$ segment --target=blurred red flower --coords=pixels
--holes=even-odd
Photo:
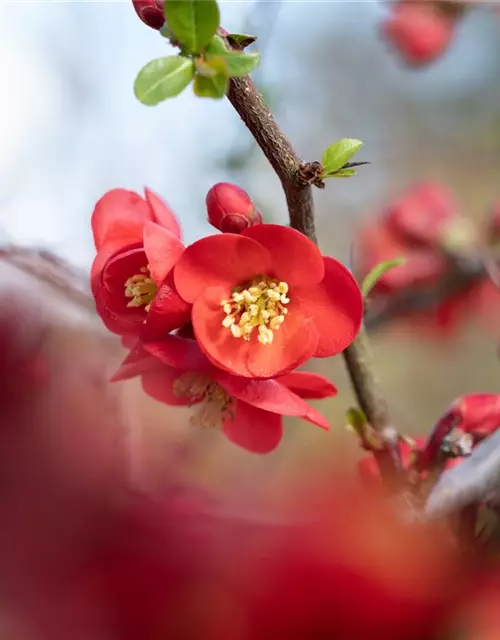
[[[262,224],[244,230],[240,235],[224,234],[203,238],[186,249],[175,266],[174,281],[178,292],[187,303],[193,304],[192,321],[196,338],[202,350],[215,365],[237,375],[254,378],[271,378],[288,372],[304,363],[311,357],[325,357],[340,353],[353,341],[360,328],[363,312],[363,301],[359,287],[348,269],[332,258],[322,256],[315,244],[299,232],[285,226]]]
[[[409,319],[414,327],[417,322],[420,329],[436,336],[450,335],[469,316],[476,312],[493,332],[498,333],[500,306],[500,296],[497,288],[487,275],[458,280],[454,269],[453,260],[447,255],[447,251],[455,251],[459,255],[478,246],[478,232],[467,219],[461,216],[451,195],[447,189],[436,183],[421,183],[414,186],[387,208],[379,220],[369,223],[359,231],[355,252],[357,277],[362,278],[374,267],[381,262],[399,257],[405,257],[405,263],[384,273],[370,293],[372,305],[383,307],[384,302],[401,295],[425,298],[425,294],[429,290],[428,302],[415,308],[410,303],[406,312],[404,302],[398,309],[398,317]],[[433,296],[432,291],[443,287],[446,281],[445,293]]]
[[[140,375],[145,392],[155,399],[168,405],[196,406],[191,419],[192,424],[205,428],[220,429],[229,440],[248,450],[259,453],[266,453],[276,448],[283,435],[282,416],[298,416],[327,430],[329,425],[322,415],[302,399],[331,397],[336,394],[336,389],[328,380],[317,374],[305,372],[292,372],[278,379],[256,380],[234,376],[213,366],[201,352],[195,340],[174,335],[170,335],[158,343],[149,342],[143,346],[138,343],[115,374],[112,380],[122,380]]]
[[[122,189],[113,189],[105,194],[97,203],[93,212],[91,222],[97,254],[92,266],[91,285],[98,313],[109,330],[120,335],[157,335],[159,328],[163,334],[182,325],[189,318],[190,307],[177,294],[172,280],[167,277],[184,248],[180,240],[180,229],[177,220],[165,203],[149,189],[145,189],[145,199],[133,192]],[[149,324],[144,323],[149,315]]]
[[[406,63],[413,66],[421,66],[426,65],[440,57],[448,48],[452,40],[458,20],[461,16],[461,12],[455,11],[447,11],[445,6],[449,3],[429,0],[418,2],[402,0],[391,5],[391,15],[382,23],[382,33],[384,37],[397,51]]]

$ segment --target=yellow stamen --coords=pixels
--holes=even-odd
[[[126,280],[125,285],[125,297],[132,298],[126,307],[139,307],[145,305],[145,311],[147,312],[151,309],[151,304],[157,292],[157,286],[150,276],[150,268],[149,266],[140,268],[141,274],[134,275]]]
[[[190,419],[190,423],[197,427],[221,429],[225,419],[233,416],[233,403],[232,399],[222,387],[205,374],[197,372],[187,372],[179,377],[174,383],[173,388],[174,395],[191,398],[193,404],[202,402]]]
[[[245,287],[238,287],[233,291],[231,299],[221,301],[221,306],[225,314],[222,325],[230,330],[234,337],[249,340],[254,329],[258,329],[258,340],[262,345],[272,344],[274,336],[274,331],[278,330],[283,323],[288,310],[284,307],[291,301],[288,296],[289,288],[287,283],[266,276],[258,275]]]

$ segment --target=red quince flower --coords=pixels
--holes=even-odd
[[[437,183],[428,182],[415,185],[389,207],[386,216],[388,228],[401,237],[404,241],[425,247],[441,247],[447,235],[463,230],[464,234],[471,231],[469,221],[459,215],[457,205],[450,190]]]
[[[443,54],[449,46],[453,37],[459,16],[442,10],[437,2],[410,2],[402,1],[392,7],[392,15],[382,24],[382,32],[387,41],[392,44],[407,63],[413,66],[420,66],[428,64]]]
[[[139,18],[148,26],[154,29],[158,30],[162,28],[165,22],[164,11],[164,0],[132,0],[133,6]]]
[[[201,239],[186,249],[174,268],[174,283],[181,297],[188,303],[192,303],[192,322],[196,338],[202,350],[213,364],[236,375],[254,378],[272,378],[295,369],[312,357],[325,357],[340,353],[355,339],[362,321],[363,301],[359,287],[348,269],[332,258],[322,256],[315,244],[299,232],[284,226],[262,224],[246,229],[240,234],[222,234]]]
[[[143,387],[147,394],[164,404],[176,406],[197,406],[190,421],[196,426],[220,429],[229,440],[246,449],[258,453],[266,453],[275,449],[281,440],[283,432],[282,416],[298,416],[327,430],[328,422],[318,411],[303,401],[334,396],[338,390],[327,380],[318,374],[306,372],[292,372],[278,379],[256,380],[234,376],[213,366],[200,350],[195,340],[170,334],[160,342],[137,343],[113,377],[114,381],[126,379],[140,375]]]
[[[122,189],[113,189],[105,194],[96,204],[91,221],[97,254],[91,270],[91,286],[98,312],[109,330],[120,335],[142,335],[146,337],[157,337],[184,324],[189,316],[190,308],[177,294],[172,279],[168,277],[174,265],[184,248],[180,240],[180,229],[177,220],[164,202],[150,190],[145,189],[145,199],[133,192]]]
[[[360,230],[356,245],[356,267],[362,277],[368,274],[370,270],[383,261],[391,260],[400,257],[404,257],[405,261],[402,265],[388,271],[379,279],[371,294],[389,295],[411,288],[423,287],[434,283],[447,272],[447,262],[444,256],[430,249],[410,247],[401,237],[396,236],[384,217],[383,219]]]
[[[241,233],[244,229],[258,224],[262,224],[262,216],[249,196],[242,188],[230,183],[216,183],[209,191],[206,197],[206,202],[208,217],[210,224],[221,231],[227,233]]]

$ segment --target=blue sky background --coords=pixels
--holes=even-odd
[[[88,220],[94,203],[104,191],[118,185],[139,191],[145,184],[162,194],[181,218],[187,241],[202,236],[211,228],[204,222],[204,195],[213,182],[234,178],[262,204],[271,219],[287,221],[279,183],[259,154],[253,156],[245,173],[234,175],[218,162],[230,150],[246,147],[249,137],[228,102],[196,99],[189,88],[178,98],[151,109],[136,102],[131,88],[137,71],[152,58],[168,54],[169,47],[162,38],[139,22],[128,0],[95,2],[12,2],[0,1],[0,73],[2,92],[0,119],[0,239],[46,246],[76,264],[87,268],[94,255]],[[380,2],[294,2],[287,0],[274,12],[254,2],[221,2],[222,22],[232,31],[249,30],[249,23],[261,32],[264,57],[260,78],[272,91],[277,116],[303,156],[315,160],[329,142],[342,137],[358,137],[365,141],[364,155],[374,163],[353,181],[339,181],[317,196],[319,222],[323,240],[347,259],[346,241],[354,220],[374,210],[402,185],[428,175],[443,178],[464,191],[464,198],[483,205],[498,186],[498,172],[491,169],[499,157],[500,127],[500,17],[483,10],[465,20],[450,53],[428,70],[415,72],[404,67],[379,37],[378,25],[387,8]],[[472,168],[481,173],[485,188],[466,195],[464,178]]]

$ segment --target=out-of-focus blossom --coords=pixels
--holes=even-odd
[[[286,226],[260,224],[244,230],[240,235],[222,234],[201,239],[186,249],[174,268],[175,286],[186,303],[193,303],[192,322],[196,338],[202,350],[215,365],[237,375],[253,378],[271,378],[291,371],[313,356],[324,357],[340,353],[354,340],[360,328],[363,311],[362,295],[355,280],[347,268],[333,258],[323,257],[314,243],[298,232]]]
[[[175,217],[163,201],[147,188],[144,198],[133,192],[122,189],[113,189],[105,194],[97,203],[93,212],[91,222],[97,254],[92,266],[91,285],[98,313],[109,330],[120,335],[141,335],[157,334],[160,325],[162,334],[177,328],[189,319],[190,306],[177,295],[172,281],[168,276],[184,248],[180,240],[180,227]],[[145,323],[149,314],[149,322]]]
[[[459,215],[458,207],[450,190],[437,183],[426,182],[416,184],[405,193],[389,207],[386,214],[388,227],[397,235],[401,236],[403,241],[427,248],[440,247],[448,241],[447,236],[456,234],[457,226],[467,227],[466,231],[472,231],[471,226],[466,219]]]
[[[209,222],[217,229],[223,232],[230,233],[241,233],[244,229],[258,224],[262,224],[262,216],[246,192],[236,185],[229,183],[216,183],[209,191],[206,197],[206,203]]]
[[[282,416],[298,416],[327,430],[328,424],[325,418],[302,399],[309,398],[325,398],[336,394],[336,389],[328,380],[314,373],[292,372],[278,379],[256,380],[234,376],[214,367],[201,352],[195,340],[172,335],[157,343],[148,342],[144,347],[138,343],[115,374],[113,380],[121,380],[140,375],[145,392],[155,399],[168,405],[179,406],[195,406],[191,420],[192,425],[204,428],[220,429],[229,440],[248,450],[259,453],[266,453],[276,448],[283,435]]]
[[[396,50],[407,64],[414,66],[425,66],[440,57],[449,47],[454,35],[457,24],[462,15],[462,11],[458,7],[452,11],[447,7],[453,3],[429,0],[417,2],[402,0],[390,5],[391,15],[382,23],[382,33],[384,37]]]
[[[139,18],[148,26],[154,29],[158,30],[162,28],[165,22],[164,11],[164,0],[132,0],[133,6]]]
[[[454,264],[454,257],[474,255],[481,250],[481,243],[489,239],[467,219],[459,215],[451,194],[442,185],[431,183],[422,183],[416,185],[387,208],[376,222],[370,222],[360,229],[355,245],[355,268],[360,279],[379,263],[399,257],[405,257],[405,263],[384,273],[370,293],[372,304],[381,308],[399,296],[398,317],[407,320],[432,336],[449,336],[467,318],[476,313],[493,332],[497,334],[500,320],[500,294],[498,288],[486,274],[461,276]],[[416,306],[411,305],[413,296],[422,301]]]
[[[410,246],[400,237],[394,234],[384,218],[379,222],[368,224],[359,231],[356,241],[356,269],[362,278],[381,262],[401,257],[405,257],[405,262],[401,265],[384,273],[372,290],[371,295],[388,295],[404,291],[410,288],[421,288],[434,283],[446,273],[447,265],[445,257],[429,249]]]

